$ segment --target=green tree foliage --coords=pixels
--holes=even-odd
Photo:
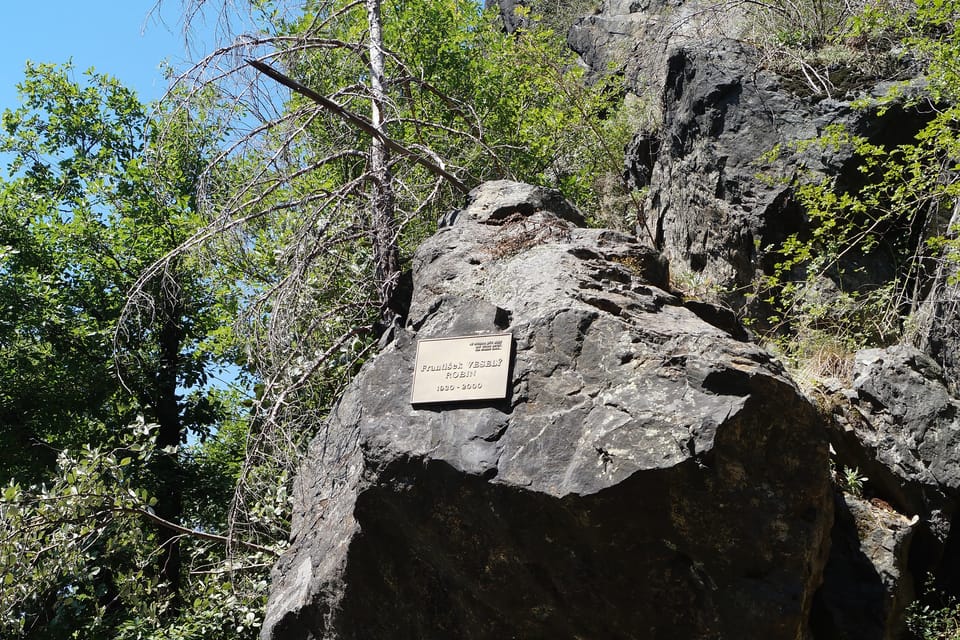
[[[103,184],[97,164],[128,161],[122,139],[141,136],[136,123],[143,115],[129,112],[131,96],[118,86],[108,87],[117,106],[115,121],[102,123],[102,146],[95,130],[86,131],[81,121],[98,112],[102,96],[95,88],[85,95],[65,77],[49,68],[30,68],[23,92],[32,96],[20,111],[5,113],[2,151],[14,154],[9,173],[22,176],[4,183],[0,195],[0,245],[3,249],[0,273],[0,333],[3,339],[0,391],[0,428],[5,442],[13,445],[3,449],[3,476],[35,479],[51,466],[58,447],[99,439],[131,418],[133,407],[117,397],[117,381],[112,372],[112,334],[125,292],[89,272],[100,272],[100,259],[111,260],[103,251],[86,253],[101,241],[91,220],[101,203],[87,200],[81,176],[91,176]],[[65,97],[53,115],[57,130],[45,135],[48,125],[35,111],[47,109],[57,92]],[[73,158],[66,137],[71,136],[80,152]]]
[[[0,432],[6,445],[0,455],[0,480],[6,485],[0,510],[0,554],[5,573],[1,627],[3,637],[141,637],[180,621],[184,605],[208,592],[227,598],[229,583],[224,540],[209,532],[225,530],[225,511],[237,476],[239,431],[233,394],[210,385],[209,373],[234,355],[226,328],[235,312],[234,285],[219,285],[216,271],[186,255],[167,261],[159,273],[147,268],[178,247],[198,229],[197,181],[217,140],[211,128],[196,120],[197,111],[168,118],[162,135],[134,94],[111,78],[88,71],[78,83],[70,66],[29,65],[21,90],[23,105],[4,114],[0,148],[9,159],[8,176],[0,185]],[[128,424],[150,423],[137,441],[130,441]],[[213,568],[212,579],[190,577],[202,564]],[[206,443],[183,447],[189,434]],[[220,611],[225,620],[237,611]]]
[[[202,529],[192,529],[164,521],[155,513],[159,501],[146,490],[155,459],[169,454],[155,447],[157,426],[138,422],[118,436],[116,448],[86,446],[74,452],[62,452],[49,482],[28,488],[11,481],[0,493],[0,637],[49,639],[85,637],[190,639],[254,637],[266,592],[267,569],[278,550],[236,540]],[[190,577],[181,585],[180,596],[189,606],[187,611],[178,611],[164,576],[156,570],[156,557],[163,544],[162,529],[183,535],[183,556],[189,559]],[[225,547],[232,542],[239,550],[227,561]],[[275,496],[274,507],[285,508],[285,495]]]
[[[194,187],[207,141],[195,136],[188,147],[147,150],[146,144],[156,133],[148,128],[147,112],[132,93],[111,78],[88,73],[86,86],[72,80],[70,67],[30,66],[21,88],[24,106],[4,114],[0,149],[10,157],[9,178],[0,185],[0,245],[3,249],[0,271],[0,334],[4,339],[0,428],[8,441],[24,445],[1,453],[10,457],[3,474],[31,481],[22,451],[30,451],[40,474],[62,447],[104,440],[143,411],[160,421],[167,402],[176,401],[177,434],[163,444],[178,445],[188,428],[203,433],[216,416],[216,399],[200,392],[177,401],[175,387],[200,388],[215,356],[200,344],[224,314],[195,267],[185,265],[150,284],[142,324],[124,327],[123,344],[122,374],[131,394],[123,390],[114,359],[114,339],[128,290],[145,268],[185,240],[197,226]],[[160,167],[150,154],[162,159]]]

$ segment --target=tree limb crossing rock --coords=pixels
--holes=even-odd
[[[807,639],[811,601],[821,580],[833,514],[825,436],[812,407],[765,352],[701,320],[667,289],[667,271],[660,256],[620,233],[576,227],[571,208],[552,193],[514,182],[482,184],[472,195],[472,203],[418,250],[413,265],[414,293],[406,329],[359,373],[312,444],[296,485],[292,546],[277,565],[262,637],[268,639],[460,638]],[[508,399],[486,403],[415,407],[408,402],[417,338],[512,331],[516,351]]]

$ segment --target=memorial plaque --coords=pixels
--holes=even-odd
[[[506,398],[509,381],[509,370],[512,345],[512,333],[418,340],[417,353],[412,385],[411,404],[435,403]]]

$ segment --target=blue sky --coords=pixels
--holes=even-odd
[[[5,29],[0,42],[0,111],[17,106],[16,84],[22,80],[25,61],[62,63],[72,58],[78,80],[81,72],[93,66],[98,72],[111,74],[135,90],[144,102],[162,97],[167,86],[159,66],[165,60],[180,68],[187,56],[179,18],[180,2],[176,0],[164,0],[162,14],[149,16],[157,0],[17,0],[3,3]]]

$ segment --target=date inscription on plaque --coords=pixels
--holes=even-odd
[[[436,403],[506,398],[509,381],[509,368],[512,345],[512,333],[469,336],[418,340],[411,396],[411,404]]]

